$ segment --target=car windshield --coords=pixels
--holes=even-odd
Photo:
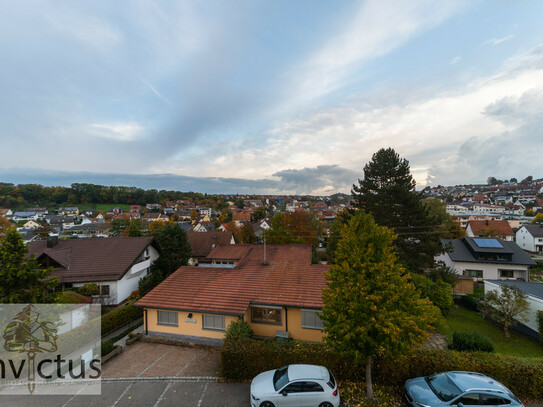
[[[276,370],[273,377],[273,384],[276,391],[283,387],[283,386],[289,382],[288,373],[288,366],[286,366]]]
[[[461,393],[461,391],[448,376],[444,373],[439,373],[426,377],[426,380],[429,386],[436,395],[443,401],[449,401]]]

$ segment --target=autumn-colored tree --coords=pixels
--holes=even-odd
[[[0,282],[0,303],[42,303],[50,300],[50,291],[60,282],[55,278],[51,278],[52,267],[46,269],[42,269],[34,257],[24,257],[28,250],[22,238],[15,228],[11,228],[6,231],[6,236],[0,240]]]
[[[149,235],[153,236],[156,238],[162,229],[166,226],[166,222],[160,221],[154,221],[149,224],[148,231]]]
[[[195,209],[193,209],[190,216],[191,220],[192,220],[196,219],[199,215],[199,212]]]
[[[485,316],[492,318],[501,323],[506,337],[510,337],[509,329],[512,325],[516,324],[516,320],[521,319],[528,322],[527,313],[530,308],[526,294],[518,288],[503,284],[501,288],[500,292],[493,290],[486,293],[482,305],[481,310]]]
[[[143,228],[142,221],[139,219],[130,219],[127,226],[122,233],[122,236],[127,237],[138,237],[143,236],[142,229]]]
[[[535,217],[530,223],[531,224],[542,224],[543,222],[543,213],[538,213]]]
[[[267,242],[271,244],[311,244],[315,249],[323,232],[323,226],[316,213],[307,211],[301,211],[290,213],[279,213],[272,218],[272,227],[266,232]]]
[[[339,352],[360,366],[365,365],[367,392],[368,398],[373,398],[372,375],[372,358],[378,354],[396,355],[410,350],[420,345],[428,337],[427,333],[435,319],[435,310],[428,299],[421,299],[407,272],[401,267],[394,252],[393,244],[395,237],[392,231],[385,227],[378,226],[370,215],[360,212],[351,218],[348,224],[343,227],[335,256],[335,262],[327,273],[328,287],[323,292],[324,306],[322,316],[324,323],[325,341],[330,344]]]
[[[124,231],[128,228],[130,223],[129,219],[123,218],[119,218],[112,221],[112,226],[110,230],[110,235],[114,237],[121,236],[122,236]]]
[[[425,206],[428,210],[428,215],[435,228],[435,232],[440,239],[457,239],[465,237],[465,232],[457,220],[446,212],[446,204],[436,199],[427,199],[423,201]]]
[[[6,217],[2,216],[0,216],[0,238],[1,238],[5,237],[7,230],[13,226]]]

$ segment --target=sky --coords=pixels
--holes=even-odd
[[[539,0],[447,0],[285,1],[281,0],[159,1],[146,0],[92,1],[2,1],[0,17],[0,182],[66,185],[77,182],[213,193],[309,194],[322,195],[348,191],[363,174],[363,167],[380,148],[392,147],[409,162],[418,187],[486,182],[489,175],[501,179],[543,176],[543,3]]]

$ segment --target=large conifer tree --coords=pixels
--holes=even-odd
[[[358,180],[358,185],[353,185],[352,194],[354,198],[356,207],[372,215],[378,225],[391,228],[398,236],[396,243],[397,253],[400,260],[409,270],[416,271],[433,266],[435,256],[443,251],[439,238],[439,228],[429,214],[428,208],[423,204],[423,195],[415,190],[416,183],[410,172],[409,162],[401,157],[391,148],[381,149],[374,154],[371,161],[364,168],[364,178]]]

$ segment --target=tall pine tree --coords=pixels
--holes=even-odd
[[[372,215],[378,225],[387,227],[393,230],[398,236],[395,244],[400,262],[412,271],[419,271],[434,265],[434,257],[443,251],[439,238],[439,227],[430,215],[428,208],[423,204],[423,195],[415,190],[416,183],[410,172],[409,162],[401,157],[391,148],[380,150],[373,155],[372,159],[364,168],[364,178],[358,180],[358,185],[353,185],[352,194],[354,198],[356,207]]]

